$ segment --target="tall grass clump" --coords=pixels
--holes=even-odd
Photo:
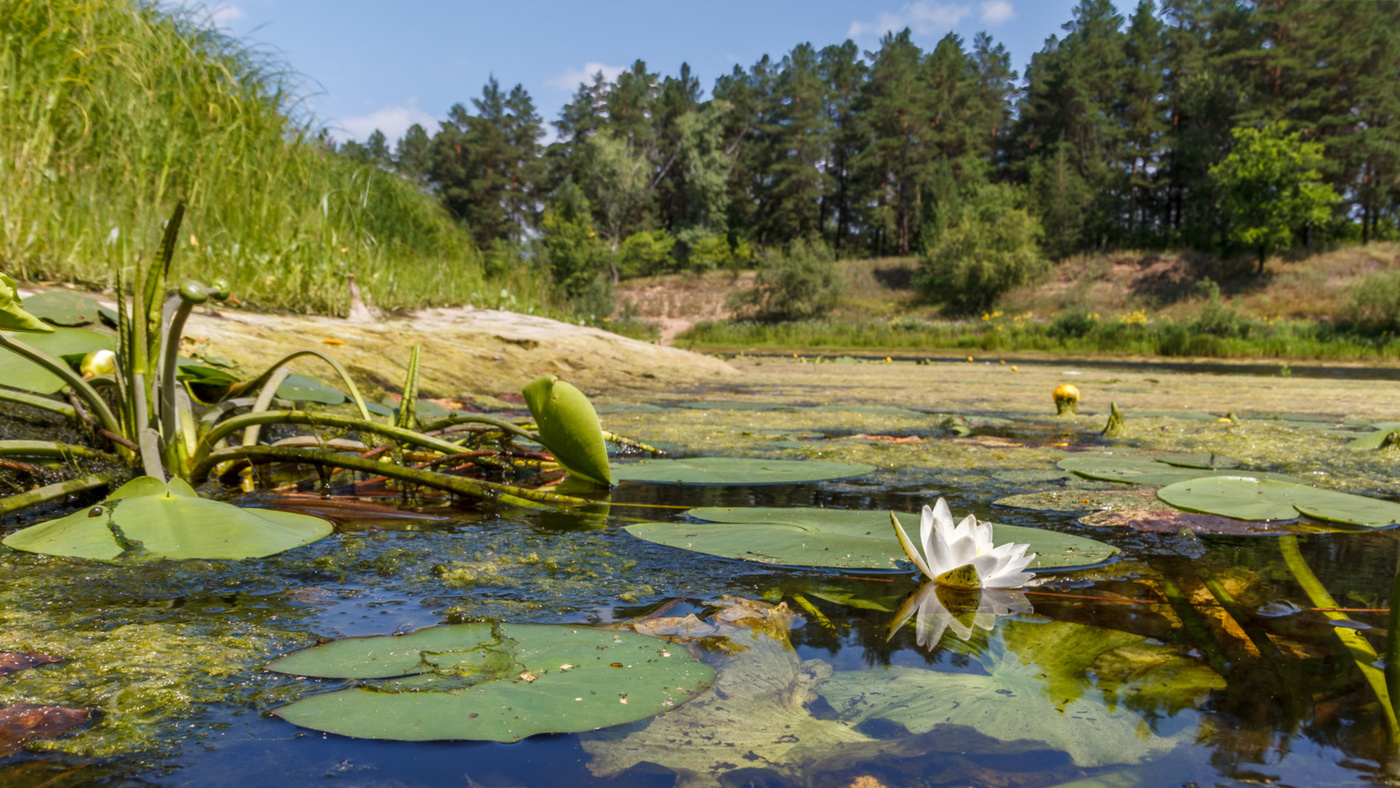
[[[310,118],[300,108],[296,78],[281,61],[220,32],[193,13],[133,0],[5,0],[0,3],[0,195],[0,267],[24,279],[63,279],[110,287],[113,268],[158,245],[161,218],[180,197],[188,201],[186,249],[176,256],[176,276],[228,277],[237,296],[258,306],[342,313],[348,308],[347,274],[382,307],[464,302],[501,287],[483,283],[479,256],[467,237],[427,194],[393,174],[337,156],[317,142]]]

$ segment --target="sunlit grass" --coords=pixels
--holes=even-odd
[[[12,0],[0,14],[0,265],[21,279],[60,279],[110,287],[114,265],[154,251],[161,233],[159,221],[181,197],[190,205],[173,272],[177,278],[227,276],[237,297],[260,307],[344,313],[350,304],[346,276],[351,274],[376,305],[388,308],[483,301],[505,288],[517,302],[538,304],[544,289],[527,270],[514,281],[485,283],[477,250],[434,200],[407,181],[372,166],[356,166],[319,145],[299,104],[300,87],[281,61],[240,43],[187,12],[122,0]]]

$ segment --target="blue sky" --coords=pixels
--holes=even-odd
[[[367,0],[236,0],[207,7],[214,22],[235,35],[278,52],[308,81],[310,110],[340,139],[363,139],[377,126],[393,141],[412,123],[421,123],[432,133],[454,103],[469,103],[493,73],[505,89],[520,82],[531,95],[544,121],[552,121],[585,77],[601,69],[609,76],[641,57],[652,71],[671,76],[687,61],[708,94],[716,78],[740,65],[746,68],[766,53],[777,59],[802,41],[818,47],[852,38],[865,50],[874,49],[885,31],[911,27],[915,41],[928,50],[950,30],[969,42],[982,29],[1007,46],[1019,74],[1033,53],[1070,18],[1075,0],[920,0],[906,3],[839,0],[713,0],[690,2],[594,0],[590,2],[402,0],[394,4]],[[1125,17],[1132,9],[1132,0],[1115,0]]]

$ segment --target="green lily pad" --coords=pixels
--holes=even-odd
[[[606,487],[612,484],[606,446],[598,416],[586,395],[572,385],[553,376],[540,376],[521,390],[536,424],[540,439],[558,462],[572,475]]]
[[[1221,469],[1215,470],[1187,467],[1180,467],[1156,460],[1138,456],[1109,454],[1087,454],[1068,457],[1058,462],[1057,467],[1091,479],[1156,486],[1164,486],[1182,481],[1212,476],[1241,476],[1241,471]],[[1297,480],[1285,475],[1251,471],[1246,473],[1252,477],[1292,482]]]
[[[793,410],[794,406],[781,403],[773,403],[740,401],[702,400],[696,401],[674,403],[675,407],[692,410],[741,411],[765,412]]]
[[[1142,761],[1164,754],[1192,737],[1193,725],[1172,736],[1159,736],[1144,724],[1143,715],[1160,716],[1193,706],[1226,683],[1206,665],[1181,655],[1177,649],[1128,633],[1068,622],[1030,623],[1011,620],[999,625],[988,648],[969,655],[986,669],[986,675],[897,667],[876,671],[837,671],[818,690],[844,721],[857,725],[876,719],[899,724],[913,734],[927,733],[944,724],[971,726],[987,736],[1004,741],[1026,740],[1042,742],[1066,753],[1082,768]]]
[[[613,463],[611,467],[612,478],[617,481],[645,482],[667,484],[710,485],[758,485],[808,483],[849,478],[862,475],[875,470],[872,465],[815,461],[743,458],[700,457],[695,458],[668,460],[645,460],[633,463]]]
[[[1400,504],[1292,483],[1241,475],[1237,476],[1199,479],[1166,486],[1158,490],[1158,497],[1177,508],[1246,520],[1291,520],[1301,514],[1318,519],[1362,527],[1387,527],[1400,522]]]
[[[267,510],[250,510],[199,497],[189,485],[176,477],[168,483],[144,475],[126,483],[99,505],[10,534],[2,544],[20,551],[106,561],[139,556],[178,559],[238,559],[263,557],[318,540],[332,533],[331,523],[315,517]]]
[[[705,523],[643,523],[626,526],[627,532],[647,541],[710,555],[773,565],[872,570],[903,570],[911,566],[894,533],[888,511],[871,511],[807,508],[695,508],[687,513]],[[1039,529],[997,524],[994,529],[995,541],[1025,543],[1038,555],[1028,568],[1037,571],[1079,568],[1104,562],[1118,552],[1117,548],[1090,539]],[[917,532],[921,515],[911,513],[897,514],[906,531]]]
[[[828,404],[824,405],[801,408],[803,412],[824,413],[852,413],[863,415],[900,416],[912,418],[926,418],[931,414],[897,406],[855,405]]]
[[[205,365],[183,358],[177,361],[177,379],[185,384],[192,396],[201,403],[215,403],[224,397],[232,386],[240,382],[240,378],[223,369]]]
[[[1178,420],[1213,422],[1219,421],[1220,417],[1216,415],[1208,413],[1188,411],[1174,411],[1150,410],[1148,411],[1135,411],[1130,414],[1135,418],[1162,418]]]
[[[349,400],[346,394],[313,378],[298,374],[290,374],[277,389],[277,397],[297,402],[308,402],[329,405],[339,405]]]
[[[1387,436],[1392,430],[1378,430],[1354,439],[1347,443],[1347,448],[1361,450],[1374,450],[1379,449]]]
[[[1239,461],[1229,456],[1205,452],[1191,453],[1175,453],[1155,454],[1152,459],[1158,462],[1181,468],[1208,470],[1229,469],[1239,467]]]
[[[109,335],[81,328],[58,328],[49,333],[26,334],[21,341],[56,358],[80,357],[93,350],[102,349],[113,350],[115,345],[114,338]],[[66,385],[62,379],[29,360],[7,349],[0,348],[0,385],[40,394],[54,394]]]
[[[34,315],[54,325],[72,327],[87,325],[96,322],[99,317],[99,304],[92,299],[68,291],[54,290],[35,294],[25,301],[25,309]]]
[[[678,706],[706,689],[715,679],[715,670],[661,639],[634,633],[564,625],[475,623],[426,628],[407,635],[344,639],[290,654],[267,665],[270,670],[302,676],[396,680],[311,696],[272,712],[295,725],[352,737],[408,741],[449,740],[515,741],[539,733],[578,732],[645,719]]]

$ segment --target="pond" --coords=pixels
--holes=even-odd
[[[721,384],[681,391],[620,390],[596,396],[605,428],[686,455],[864,463],[875,471],[818,483],[712,486],[623,483],[605,514],[426,507],[422,518],[343,521],[331,538],[262,560],[157,562],[127,567],[0,552],[0,649],[50,654],[63,660],[0,676],[0,705],[21,701],[98,709],[95,722],[66,736],[0,752],[0,785],[245,785],[331,781],[339,785],[749,785],[888,786],[914,785],[1119,786],[1263,781],[1305,785],[1392,782],[1400,757],[1381,664],[1390,633],[1389,602],[1399,554],[1395,530],[1342,528],[1306,519],[1244,534],[1210,520],[1198,534],[1151,514],[1145,487],[1086,478],[1057,466],[1068,457],[1217,457],[1244,473],[1274,472],[1326,488],[1395,502],[1396,453],[1347,447],[1400,415],[1400,388],[1391,381],[1208,374],[1164,368],[1002,363],[812,363],[768,358],[736,360],[742,375]],[[718,671],[712,688],[665,715],[589,733],[540,735],[513,743],[365,741],[297,727],[270,712],[296,700],[354,683],[266,672],[267,661],[324,639],[406,633],[433,625],[499,622],[592,625],[711,617],[734,601],[751,599],[761,618],[688,646]],[[897,618],[921,587],[913,573],[800,569],[716,557],[640,540],[623,529],[640,521],[681,521],[692,507],[797,507],[914,512],[942,496],[955,514],[1093,538],[1122,551],[1090,569],[1039,573],[1022,598],[974,615],[979,599],[940,594],[944,632]],[[1079,414],[1056,418],[1049,391],[1069,381],[1083,392]],[[1111,401],[1127,418],[1117,437],[1102,436]],[[1113,517],[1080,519],[1108,505]]]

